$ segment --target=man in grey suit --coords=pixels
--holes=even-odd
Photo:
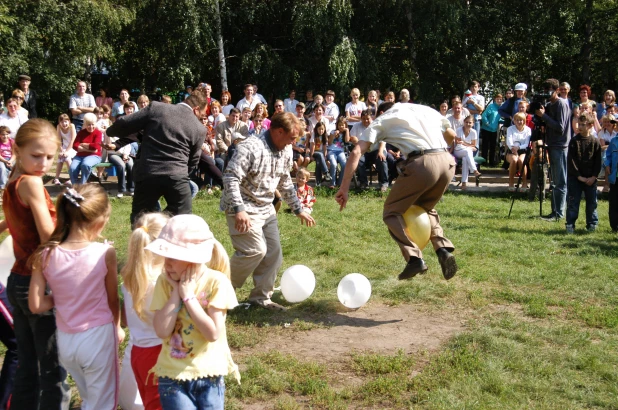
[[[142,140],[133,171],[135,182],[135,191],[132,205],[131,224],[142,213],[157,211],[159,197],[164,196],[167,203],[166,211],[173,215],[192,213],[192,206],[189,182],[189,172],[198,166],[201,148],[206,136],[206,130],[199,119],[206,115],[207,101],[203,90],[197,89],[184,102],[174,105],[155,102],[134,114],[118,119],[107,131],[107,136],[121,138],[105,148],[114,150],[137,140]]]

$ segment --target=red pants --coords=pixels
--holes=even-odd
[[[133,345],[131,352],[131,365],[134,373],[138,388],[145,410],[163,410],[159,398],[158,385],[158,378],[152,373],[149,375],[150,370],[155,366],[162,346],[156,346],[144,348]]]

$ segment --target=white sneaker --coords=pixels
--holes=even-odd
[[[122,198],[124,196],[122,192],[118,192],[116,196],[118,198]]]
[[[61,181],[60,183],[59,179],[56,178],[53,180],[53,184],[56,185],[61,185]]]
[[[70,180],[68,180],[63,184],[66,186],[71,187],[72,185],[72,184]]]

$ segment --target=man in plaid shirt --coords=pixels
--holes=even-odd
[[[276,213],[272,204],[276,188],[302,223],[308,226],[315,226],[315,221],[310,215],[303,211],[295,191],[289,172],[292,166],[292,145],[302,128],[293,113],[283,113],[272,116],[270,129],[260,136],[252,136],[238,144],[236,152],[226,168],[223,176],[224,190],[219,208],[226,213],[228,227],[235,252],[231,259],[231,280],[234,288],[240,288],[248,277],[253,274],[254,288],[248,297],[251,303],[273,310],[285,310],[283,306],[271,301],[275,280],[283,259],[282,254]]]

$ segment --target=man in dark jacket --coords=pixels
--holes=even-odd
[[[37,96],[34,90],[30,89],[31,78],[27,75],[21,75],[18,77],[19,89],[24,92],[25,97],[22,106],[24,108],[28,111],[29,115],[29,119],[37,118],[36,103]]]
[[[207,104],[204,92],[196,89],[184,102],[174,105],[155,102],[134,114],[118,119],[107,131],[107,136],[121,138],[105,148],[114,150],[135,141],[137,132],[141,134],[141,144],[133,171],[135,182],[135,190],[132,207],[131,224],[142,213],[155,211],[158,206],[158,201],[162,195],[167,203],[166,211],[174,215],[192,213],[191,195],[189,183],[189,172],[198,166],[201,148],[206,136],[206,131],[200,120],[205,114]]]

